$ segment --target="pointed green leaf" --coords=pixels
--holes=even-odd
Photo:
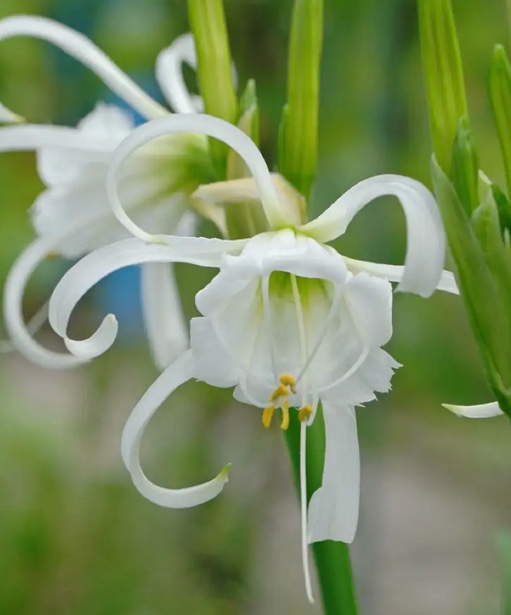
[[[460,119],[454,144],[451,171],[451,175],[455,189],[468,214],[478,207],[479,203],[478,192],[478,160],[476,151],[473,143],[471,127],[467,116],[465,116]]]
[[[498,290],[474,231],[452,184],[433,156],[431,170],[435,192],[444,222],[449,243],[457,268],[457,278],[473,332],[488,370],[507,377],[511,376],[511,360],[508,341],[509,321],[506,306],[502,304]],[[506,342],[502,343],[503,338]]]
[[[295,0],[291,22],[288,67],[287,90],[287,103],[283,113],[279,143],[279,170],[304,196],[308,197],[315,176],[317,163],[317,144],[320,73],[320,64],[323,30],[323,0]]]
[[[502,45],[496,45],[493,54],[490,66],[489,81],[489,93],[501,149],[504,164],[508,193],[511,197],[511,66],[504,48]]]
[[[198,64],[198,77],[200,92],[204,102],[204,108],[206,113],[223,119],[231,123],[235,123],[237,118],[237,102],[233,80],[231,58],[223,4],[222,0],[188,0],[189,21],[195,40]],[[215,140],[211,140],[210,145],[212,155],[220,178],[225,178],[226,161],[228,149],[226,145]]]
[[[498,185],[492,184],[491,186],[493,194],[497,207],[499,215],[500,225],[504,235],[506,231],[511,234],[511,206],[509,201]]]
[[[472,223],[486,260],[500,296],[500,301],[503,306],[511,306],[511,261],[508,250],[503,239],[500,227],[498,210],[490,187],[486,199],[474,212],[472,219]],[[506,346],[511,349],[511,337]],[[505,335],[504,329],[501,336]]]
[[[422,60],[427,94],[431,133],[434,151],[441,168],[450,175],[451,154],[460,118],[467,115],[467,108],[460,51],[450,0],[418,0],[419,30]]]

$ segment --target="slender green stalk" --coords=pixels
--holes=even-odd
[[[188,9],[190,26],[194,36],[197,53],[198,67],[198,76],[200,91],[204,101],[205,112],[235,124],[237,119],[237,100],[233,81],[231,57],[223,4],[223,0],[188,0]],[[217,141],[211,141],[210,145],[213,158],[220,177],[225,177],[225,172],[228,149],[226,145]]]
[[[502,45],[496,45],[494,49],[490,66],[489,79],[489,94],[494,116],[503,159],[507,185],[508,189],[508,195],[511,196],[511,141],[510,137],[511,125],[511,65],[508,59],[506,51]]]
[[[427,93],[431,132],[434,151],[440,166],[446,174],[450,175],[451,156],[460,118],[468,115],[463,77],[461,57],[452,8],[450,0],[419,0],[418,5],[419,29],[422,60]]]
[[[295,0],[290,30],[287,90],[287,103],[284,109],[279,136],[279,170],[307,199],[315,176],[317,163],[317,146],[320,64],[323,28],[323,0]]]
[[[325,615],[357,615],[357,605],[348,546],[344,543],[333,541],[324,541],[313,544],[313,550],[324,608]],[[307,496],[309,500],[314,491],[321,486],[324,461],[325,443],[325,436],[324,425],[321,413],[318,413],[313,425],[307,428]],[[284,433],[291,460],[296,484],[299,489],[300,443],[300,423],[297,417],[297,413],[292,413],[289,429]]]

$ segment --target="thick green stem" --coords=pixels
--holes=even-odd
[[[348,546],[344,543],[332,541],[324,541],[313,544],[313,550],[324,608],[325,615],[357,615],[357,606]],[[324,423],[321,413],[318,413],[313,425],[307,428],[307,496],[309,500],[313,492],[321,485],[324,461],[325,441]],[[289,428],[285,433],[285,437],[291,460],[296,484],[299,489],[300,445],[300,423],[296,415],[293,411]]]

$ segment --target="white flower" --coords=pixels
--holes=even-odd
[[[254,176],[253,190],[257,190],[272,231],[246,240],[231,241],[158,235],[158,243],[147,244],[137,238],[106,246],[85,257],[64,276],[51,298],[49,320],[71,351],[80,356],[96,356],[113,344],[117,331],[116,318],[109,314],[92,337],[78,342],[67,337],[68,320],[79,299],[99,280],[118,268],[136,263],[186,262],[201,266],[220,268],[217,277],[197,295],[196,304],[202,316],[191,321],[191,348],[165,370],[137,404],[125,427],[122,443],[123,459],[138,490],[146,497],[159,505],[179,508],[197,505],[218,495],[227,480],[227,465],[212,481],[187,489],[168,489],[152,484],[140,468],[139,447],[144,428],[161,403],[182,383],[196,377],[218,387],[234,387],[237,399],[263,409],[263,424],[268,428],[276,410],[282,413],[281,427],[287,429],[292,408],[296,408],[301,425],[302,544],[307,593],[311,597],[306,543],[328,539],[352,542],[357,525],[359,500],[359,458],[354,407],[372,400],[377,392],[387,392],[396,363],[382,348],[392,335],[392,295],[390,281],[399,281],[398,289],[429,297],[437,287],[450,292],[458,292],[451,273],[442,271],[446,243],[440,217],[432,195],[422,184],[405,177],[386,175],[364,180],[348,191],[315,220],[301,225],[278,193],[261,154],[247,136],[224,121],[200,114],[156,120],[138,128],[114,153],[108,179],[110,195],[117,212],[123,212],[114,180],[125,158],[148,141],[170,133],[196,131],[223,140],[241,155]],[[355,214],[376,197],[387,194],[397,195],[403,207],[409,232],[405,267],[367,263],[344,257],[325,243],[344,233]],[[307,515],[305,475],[306,430],[315,417],[319,401],[322,405],[326,429],[326,452],[322,487],[311,498]],[[199,190],[222,200],[222,189],[232,195],[240,184],[229,182],[220,187],[213,185]],[[248,193],[245,179],[240,189]]]
[[[34,269],[49,254],[58,254],[70,258],[76,258],[98,247],[126,236],[126,232],[112,214],[106,190],[106,175],[112,153],[134,128],[132,116],[116,106],[100,104],[74,128],[32,125],[0,128],[0,151],[17,150],[36,150],[39,176],[47,188],[37,199],[30,211],[32,222],[38,237],[19,258],[10,273],[5,288],[4,315],[6,327],[13,344],[30,359],[47,367],[71,367],[83,361],[71,355],[52,352],[40,346],[32,337],[34,330],[23,323],[21,306],[25,286]],[[151,230],[175,234],[194,234],[194,216],[190,213],[188,196],[197,186],[213,179],[205,138],[197,135],[175,135],[143,149],[125,165],[119,179],[124,202],[135,219]],[[43,17],[16,16],[0,20],[0,40],[19,35],[33,36],[52,42],[88,66],[115,92],[148,119],[168,115],[168,111],[146,94],[85,36]],[[167,265],[151,265],[142,269],[142,292],[145,323],[155,361],[162,369],[187,347],[188,341],[172,269]],[[159,55],[156,62],[156,77],[170,105],[180,114],[202,109],[202,101],[187,92],[180,66],[184,62],[196,67],[195,44],[192,35],[183,35]],[[20,117],[0,104],[0,121],[18,121]],[[32,323],[39,325],[45,321],[44,308]]]

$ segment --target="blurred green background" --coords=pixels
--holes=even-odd
[[[224,462],[233,461],[230,484],[218,500],[188,512],[161,509],[139,497],[121,463],[119,445],[122,425],[136,401],[156,376],[140,326],[136,271],[126,271],[100,286],[83,304],[76,324],[87,333],[107,310],[121,311],[122,335],[115,349],[86,367],[70,372],[52,372],[30,364],[18,355],[0,357],[0,613],[8,615],[202,615],[319,613],[306,603],[300,567],[299,515],[283,440],[278,430],[263,431],[258,412],[234,403],[229,391],[214,390],[202,384],[187,385],[161,408],[143,444],[144,463],[150,476],[163,484],[183,485],[210,477]],[[395,375],[393,392],[358,411],[362,454],[362,494],[360,530],[352,550],[362,615],[495,615],[500,612],[500,576],[494,540],[496,529],[511,525],[510,427],[503,418],[480,422],[457,419],[441,408],[441,402],[474,403],[490,399],[460,300],[438,294],[429,300],[403,295],[395,296],[394,335],[388,351],[405,366]],[[379,173],[401,173],[428,182],[430,149],[414,0],[326,0],[320,129],[320,165],[311,210],[318,213],[357,180]],[[22,12],[46,15],[86,33],[147,90],[159,97],[152,70],[157,53],[187,28],[185,0],[1,0],[0,17]],[[100,100],[118,102],[84,67],[41,41],[17,38],[0,44],[0,100],[32,121],[73,125]],[[242,88],[250,76],[256,79],[262,116],[262,147],[269,164],[273,164],[278,122],[285,93],[287,37],[291,0],[226,1],[232,51]],[[470,104],[482,168],[500,180],[501,166],[486,94],[487,67],[493,42],[509,43],[504,1],[454,0]],[[0,277],[3,281],[15,258],[33,237],[26,211],[41,189],[32,154],[19,153],[0,156]],[[405,245],[404,219],[397,203],[380,199],[364,210],[337,247],[348,255],[384,262],[402,263]],[[26,293],[27,318],[44,302],[67,263],[54,261],[41,267]],[[182,266],[178,273],[188,315],[194,315],[193,296],[212,274]],[[59,346],[49,329],[41,334],[49,346]]]

